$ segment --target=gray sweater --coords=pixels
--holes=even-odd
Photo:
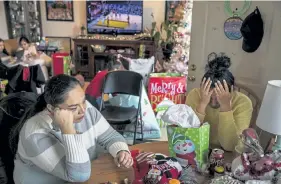
[[[20,133],[20,138],[18,146],[18,153],[15,162],[15,166],[14,177],[15,183],[27,184],[64,183],[65,181],[72,182],[82,182],[89,179],[91,172],[91,161],[97,157],[97,153],[96,149],[98,144],[106,148],[114,158],[120,150],[128,150],[128,147],[123,137],[113,129],[99,112],[91,105],[87,101],[87,107],[84,119],[80,123],[76,123],[75,127],[78,133],[74,135],[70,134],[62,134],[49,115],[48,116],[48,111],[43,111],[28,120],[23,127]]]

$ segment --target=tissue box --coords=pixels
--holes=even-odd
[[[184,167],[188,165],[191,165],[198,168],[199,169],[203,168],[204,165],[207,164],[208,159],[209,147],[209,142],[210,126],[208,123],[204,123],[200,128],[184,128],[172,125],[168,125],[167,128],[168,141],[169,145],[169,150],[170,156],[171,156],[177,159],[180,164]]]

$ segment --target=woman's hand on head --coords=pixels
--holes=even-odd
[[[217,97],[217,99],[220,105],[220,108],[221,112],[226,112],[231,111],[231,103],[233,88],[233,86],[231,86],[231,92],[229,89],[227,84],[225,80],[223,80],[223,84],[219,81],[215,83],[215,87],[214,90]]]
[[[127,151],[119,151],[117,155],[116,154],[115,162],[118,167],[122,167],[129,168],[133,165],[133,158],[132,158],[130,153]]]
[[[209,104],[211,96],[213,92],[213,91],[214,90],[210,89],[212,82],[210,78],[206,79],[207,78],[204,78],[201,84],[200,89],[200,104],[204,106],[207,106]]]
[[[75,131],[73,120],[74,122],[74,117],[72,112],[68,110],[65,109],[55,108],[54,113],[54,119],[55,123],[59,126],[63,134],[76,134],[76,129]]]

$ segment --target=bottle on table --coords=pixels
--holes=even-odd
[[[225,172],[225,170],[223,166],[217,166],[216,165],[215,170],[214,176],[217,177],[223,176]]]
[[[170,181],[169,179],[169,184],[180,184],[180,181],[176,179],[171,179]]]

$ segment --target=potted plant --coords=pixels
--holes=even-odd
[[[174,21],[172,22],[168,21],[162,22],[159,30],[156,26],[156,21],[152,22],[151,36],[154,40],[157,46],[157,47],[161,47],[166,60],[168,60],[169,59],[173,49],[175,40],[174,37],[173,33],[176,32],[178,26]]]

